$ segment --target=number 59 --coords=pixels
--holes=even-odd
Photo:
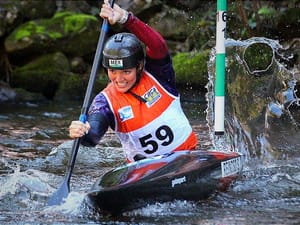
[[[155,131],[155,135],[156,139],[160,140],[162,142],[158,143],[157,142],[157,141],[152,139],[152,134],[148,134],[140,138],[139,139],[140,142],[142,147],[145,148],[145,147],[149,147],[148,149],[144,150],[145,153],[150,154],[151,154],[157,151],[159,147],[159,144],[163,146],[167,146],[167,145],[171,144],[174,138],[174,135],[170,127],[164,125],[160,127]]]

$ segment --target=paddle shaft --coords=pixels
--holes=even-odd
[[[85,95],[84,101],[82,105],[81,112],[79,119],[81,122],[85,123],[87,119],[88,108],[90,103],[92,94],[93,88],[97,74],[99,63],[102,59],[102,53],[108,29],[108,22],[106,18],[103,22],[98,42],[96,52],[94,58],[92,67],[88,84]],[[59,192],[63,192],[67,191],[67,193],[56,193],[51,197],[56,199],[50,199],[50,204],[54,204],[52,202],[61,203],[63,199],[57,199],[59,198],[63,198],[59,196],[65,196],[69,193],[70,189],[70,181],[75,163],[80,143],[81,138],[76,138],[73,143],[72,147],[71,156],[68,165],[64,180],[60,187],[57,191]],[[113,8],[114,0],[112,0],[110,3]]]
[[[79,119],[81,122],[85,123],[87,119],[88,108],[90,103],[92,93],[94,84],[96,78],[99,62],[100,62],[102,58],[102,54],[104,43],[106,36],[108,28],[108,24],[107,20],[104,20],[102,26],[101,32],[98,43],[97,48],[97,50],[94,59],[92,68],[91,73],[88,84],[84,100],[81,110],[81,113]],[[66,175],[66,179],[69,181],[73,170],[77,154],[80,143],[81,138],[76,138],[73,143],[71,156],[68,168]]]

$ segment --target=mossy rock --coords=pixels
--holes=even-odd
[[[88,78],[78,74],[71,73],[63,79],[59,87],[59,89],[57,93],[55,98],[58,99],[73,99],[80,98],[84,97],[85,90],[87,86],[88,80]]]
[[[13,71],[11,83],[12,87],[21,87],[28,91],[34,92],[41,93],[46,97],[50,99],[54,97],[55,93],[58,88],[61,81],[70,70],[69,62],[65,55],[59,52],[42,56],[32,61],[24,66],[18,68]]]
[[[69,12],[59,12],[49,19],[41,19],[29,21],[16,28],[5,40],[5,48],[7,52],[15,55],[34,54],[34,53],[39,54],[46,51],[51,52],[61,51],[69,55],[75,55],[80,56],[92,53],[95,49],[99,34],[99,23],[96,17],[94,16],[79,13]]]
[[[208,80],[208,76],[207,63],[209,58],[210,50],[204,50],[206,51],[198,52],[188,52],[180,53],[176,54],[173,58],[173,63],[176,74],[176,81],[179,87],[180,86],[203,87],[207,84]]]
[[[42,102],[47,101],[47,99],[43,94],[39,93],[30,92],[22,88],[15,88],[16,95],[15,100],[17,102]]]
[[[84,99],[89,80],[89,76],[87,75],[83,75],[71,73],[62,80],[58,91],[55,97],[56,100],[77,99]],[[98,75],[93,86],[93,94],[91,95],[95,95],[103,89],[107,85],[108,81],[108,79],[102,74],[98,74]]]
[[[243,58],[248,67],[250,72],[252,73],[259,72],[265,72],[269,68],[272,63],[274,54],[273,51],[272,47],[266,43],[254,43],[247,46],[247,47],[244,52]]]

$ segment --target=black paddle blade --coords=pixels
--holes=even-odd
[[[67,181],[65,180],[61,185],[52,195],[48,200],[46,204],[48,206],[58,205],[62,204],[67,197],[70,191],[70,189]]]

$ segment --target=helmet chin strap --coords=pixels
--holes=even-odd
[[[144,62],[141,62],[137,68],[137,73],[136,77],[137,75],[136,82],[134,84],[126,93],[129,93],[130,94],[140,101],[144,103],[147,103],[147,100],[131,91],[133,87],[135,87],[139,82],[141,78],[142,73],[144,66]]]
[[[127,93],[131,94],[131,95],[141,102],[143,103],[147,103],[147,100],[140,96],[136,94],[130,90],[128,90]]]

